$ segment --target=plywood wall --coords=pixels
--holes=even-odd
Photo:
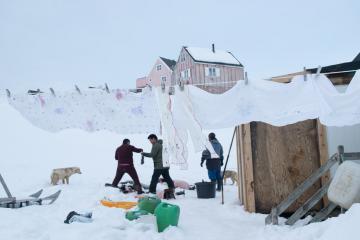
[[[244,166],[251,156],[252,168],[252,173],[250,173],[243,167],[240,176],[245,182],[252,174],[252,189],[246,190],[248,183],[243,183],[243,196],[245,208],[251,209],[254,204],[253,211],[264,213],[269,213],[272,207],[274,207],[287,197],[295,188],[310,176],[313,172],[319,168],[322,162],[320,152],[318,124],[317,120],[309,120],[282,127],[276,127],[260,122],[252,122],[247,131],[241,133],[242,142],[240,147],[241,157],[240,163]],[[313,186],[296,202],[286,212],[293,212],[321,187],[320,181]],[[255,196],[253,203],[249,202],[246,197],[250,194]],[[245,141],[249,141],[250,138],[250,144],[246,145]],[[322,205],[319,205],[315,208],[319,209]],[[245,127],[240,129],[246,130]]]

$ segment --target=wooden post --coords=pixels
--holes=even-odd
[[[338,152],[339,162],[340,164],[343,163],[344,159],[344,146],[340,145],[338,147]]]
[[[237,165],[237,169],[238,175],[237,173],[238,181],[238,197],[241,205],[245,204],[244,203],[243,181],[243,174],[241,156],[242,151],[241,142],[242,135],[241,130],[241,126],[237,126],[236,129],[236,139]]]
[[[0,181],[8,197],[8,198],[12,198],[12,196],[3,178],[1,174],[0,175]]]
[[[338,148],[338,154],[339,160],[339,164],[342,164],[344,160],[344,147],[343,145],[339,145]],[[345,211],[341,206],[341,213],[343,214]]]
[[[244,207],[246,211],[251,212],[255,212],[256,208],[255,207],[255,197],[254,188],[253,165],[252,158],[251,135],[251,131],[250,124],[245,124],[241,126],[242,136],[241,140],[242,154],[242,161],[243,181],[244,201]]]
[[[317,128],[318,142],[319,154],[320,162],[320,166],[324,165],[328,160],[329,158],[328,149],[327,136],[326,127],[320,123],[319,119],[317,119]],[[327,171],[321,178],[321,186],[323,186],[327,184],[327,183],[330,179],[330,171]],[[327,206],[329,203],[327,196],[324,196],[322,200],[324,206]]]

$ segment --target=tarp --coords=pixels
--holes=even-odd
[[[110,93],[100,90],[85,91],[81,94],[75,92],[57,93],[55,97],[49,93],[42,93],[37,95],[19,94],[13,94],[9,99],[9,103],[34,125],[42,129],[52,132],[57,132],[65,129],[74,128],[92,132],[102,130],[107,130],[122,134],[160,133],[160,116],[154,93],[150,91],[138,94],[123,90],[112,90]]]
[[[69,128],[76,128],[88,131],[108,130],[122,134],[145,133],[159,133],[161,128],[164,141],[164,158],[173,164],[186,168],[188,155],[187,145],[189,132],[195,151],[200,151],[206,148],[215,156],[212,146],[203,134],[202,129],[211,129],[228,128],[253,121],[260,121],[276,126],[282,126],[309,119],[319,118],[324,125],[333,126],[339,126],[352,125],[360,123],[360,77],[357,73],[344,93],[339,93],[333,85],[325,75],[317,75],[297,76],[288,84],[265,81],[251,81],[247,84],[243,81],[239,81],[233,88],[223,94],[212,94],[190,85],[185,86],[183,91],[177,89],[175,95],[170,96],[167,88],[164,92],[159,88],[135,94],[124,90],[113,90],[109,93],[98,90],[87,91],[82,94],[74,93],[61,93],[54,96],[44,93],[33,96],[26,94],[15,94],[10,97],[8,102],[27,119],[35,125],[45,130],[54,132]]]

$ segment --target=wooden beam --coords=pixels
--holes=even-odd
[[[313,207],[321,200],[326,193],[329,187],[330,183],[328,180],[327,184],[323,185],[324,186],[320,189],[309,199],[293,214],[292,213],[291,217],[284,223],[288,225],[292,225],[294,224],[302,217]]]
[[[16,198],[14,197],[9,197],[7,198],[0,198],[0,204],[2,204],[16,201]]]
[[[360,160],[360,152],[347,152],[349,153],[344,153],[344,161],[349,160]]]
[[[8,198],[12,198],[12,196],[3,178],[1,174],[0,175],[0,181],[8,197]]]
[[[243,195],[244,197],[243,190],[243,175],[241,159],[241,154],[242,150],[241,143],[241,135],[242,137],[241,130],[241,126],[237,126],[236,129],[236,141],[237,165],[237,169],[238,175],[237,173],[238,181],[238,198],[241,205],[245,204],[244,203],[244,200]]]
[[[334,211],[334,209],[338,206],[335,203],[329,202],[329,205],[328,205],[315,215],[311,221],[308,223],[312,223],[319,222],[327,218],[330,213]]]
[[[320,166],[325,165],[329,158],[327,136],[326,126],[322,125],[319,120],[318,118],[317,120],[317,128],[318,144],[319,152]],[[327,171],[321,178],[321,186],[323,186],[327,184],[327,183],[330,179],[330,171]],[[323,197],[323,206],[327,206],[329,202],[327,196],[327,195]]]
[[[250,124],[245,124],[241,126],[242,130],[242,154],[243,152],[242,161],[243,165],[244,181],[245,202],[244,206],[246,211],[251,212],[256,212],[255,201],[254,185],[253,166],[252,152],[251,139],[251,131]]]
[[[300,185],[285,199],[277,206],[277,211],[275,212],[279,215],[281,214],[294,202],[311,186],[338,161],[338,154],[334,154],[327,162],[325,165],[323,165],[308,178]],[[269,215],[268,215],[265,221],[266,223],[271,222],[270,218],[273,216]]]

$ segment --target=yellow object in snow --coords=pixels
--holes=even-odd
[[[125,209],[127,210],[132,208],[136,206],[137,204],[137,202],[124,202],[126,201],[115,202],[106,200],[102,200],[100,201],[103,206],[110,207],[120,208]]]

